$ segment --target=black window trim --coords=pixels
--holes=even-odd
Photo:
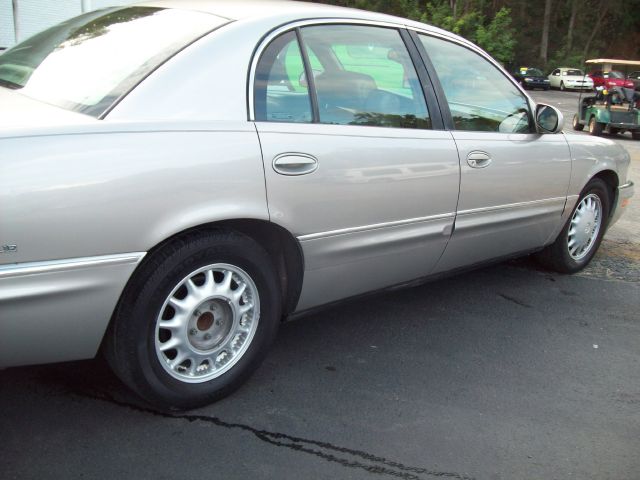
[[[306,44],[302,35],[301,28],[299,25],[295,30],[296,36],[303,60],[303,64],[307,81],[307,85],[312,109],[312,124],[320,124],[320,116],[315,80]]]
[[[451,114],[446,96],[439,79],[436,73],[435,68],[418,36],[419,32],[415,30],[411,29],[408,32],[412,40],[416,50],[426,71],[435,94],[435,99],[438,106],[438,112],[440,112],[444,128],[447,130],[455,130],[454,126],[452,114]]]
[[[400,34],[410,56],[422,88],[423,96],[424,96],[431,121],[431,130],[445,130],[444,115],[442,111],[436,95],[431,75],[424,62],[416,46],[415,41],[412,37],[409,30],[402,28]]]

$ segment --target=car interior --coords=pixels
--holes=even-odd
[[[345,59],[351,47],[328,42],[324,43],[314,38],[313,46],[308,50],[313,72],[321,124],[380,126],[414,128],[429,128],[427,112],[408,96],[381,87],[370,74],[357,71],[357,67],[345,66],[336,51]],[[312,119],[308,88],[308,83],[297,43],[293,42],[284,46],[273,60],[271,71],[262,79],[263,85],[256,84],[256,116],[267,121],[296,122],[309,123]],[[399,73],[405,77],[404,86],[406,91],[415,98],[424,95],[417,80],[406,80],[410,75]],[[406,63],[411,61],[392,49],[385,49],[386,59],[396,63],[406,72]],[[376,66],[365,66],[364,70],[369,70],[374,74],[379,73]],[[257,97],[264,96],[264,111],[260,112],[261,103]],[[267,64],[270,59],[263,59]]]

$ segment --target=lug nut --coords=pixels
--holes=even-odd
[[[202,313],[198,310],[197,309],[194,313],[194,316],[199,317],[201,314]]]
[[[189,333],[192,337],[193,336],[197,335],[198,331],[198,330],[194,328],[189,331]]]
[[[211,340],[212,336],[211,334],[207,333],[204,337],[205,340]]]

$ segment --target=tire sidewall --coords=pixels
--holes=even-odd
[[[580,195],[556,243],[556,254],[560,256],[560,259],[567,273],[574,273],[579,271],[586,267],[596,253],[607,229],[610,209],[610,199],[606,183],[600,179],[597,178],[590,181]],[[579,260],[576,260],[570,255],[568,247],[568,233],[571,226],[571,222],[577,209],[585,197],[593,193],[598,196],[600,200],[602,208],[602,218],[599,232],[594,242],[586,256]]]
[[[276,286],[278,282],[268,255],[252,242],[246,242],[242,236],[230,241],[217,240],[209,245],[201,241],[186,245],[164,260],[162,268],[150,274],[135,297],[129,317],[130,324],[128,329],[135,338],[135,356],[137,365],[133,372],[133,380],[138,391],[155,403],[165,405],[170,408],[190,408],[212,402],[229,394],[241,385],[261,362],[276,335],[280,320],[280,293]],[[202,383],[185,383],[171,376],[160,363],[155,348],[156,322],[164,302],[179,282],[197,269],[217,263],[226,263],[242,269],[255,282],[260,302],[260,314],[258,326],[249,346],[240,359],[229,370],[218,377]]]

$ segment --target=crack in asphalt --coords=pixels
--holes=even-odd
[[[533,308],[532,306],[524,302],[513,297],[509,296],[505,294],[500,293],[497,295],[504,299],[511,302],[523,307],[528,308]]]
[[[438,478],[450,478],[460,480],[475,480],[474,477],[452,472],[435,471],[420,467],[410,466],[362,451],[334,445],[330,443],[297,437],[282,433],[260,430],[249,425],[227,422],[218,418],[203,415],[179,414],[165,412],[119,400],[104,392],[97,394],[72,392],[74,395],[109,403],[135,411],[165,418],[188,421],[189,423],[200,422],[209,423],[219,427],[244,431],[252,434],[260,440],[280,448],[288,448],[294,451],[309,454],[330,462],[339,464],[345,467],[361,469],[370,473],[390,476],[407,480],[423,480],[425,475]],[[360,460],[342,457],[338,454],[348,455],[370,462],[371,464],[364,463]]]

